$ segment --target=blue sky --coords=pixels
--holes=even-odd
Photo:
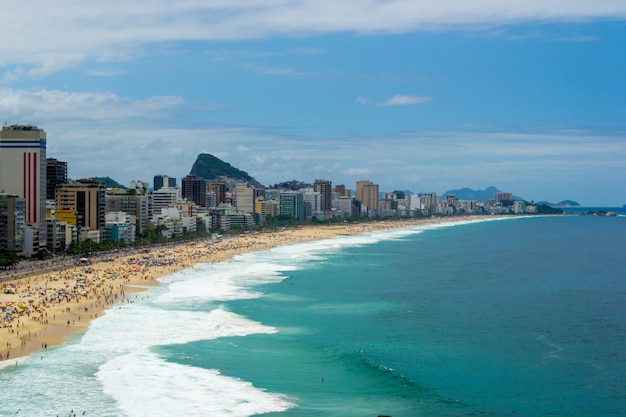
[[[555,0],[551,2],[528,0],[494,1],[353,0],[344,5],[333,0],[163,1],[110,1],[99,6],[70,0],[9,2],[3,5],[3,34],[0,38],[0,113],[3,123],[34,124],[48,133],[48,156],[69,162],[69,177],[109,176],[126,185],[135,178],[150,182],[156,173],[180,178],[187,174],[199,153],[211,153],[247,172],[266,185],[293,179],[311,182],[320,177],[353,189],[357,180],[372,180],[383,190],[444,191],[465,187],[483,189],[491,185],[533,201],[573,199],[586,206],[626,205],[626,1]]]

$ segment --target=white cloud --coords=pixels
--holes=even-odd
[[[251,64],[244,64],[243,67],[245,68],[261,74],[272,75],[302,76],[315,76],[320,74],[313,72],[308,72],[298,71],[291,68],[271,67],[257,65]]]
[[[342,171],[343,174],[347,176],[365,176],[369,175],[370,171],[368,169],[360,168],[350,168]]]
[[[382,107],[395,106],[405,106],[417,104],[424,104],[433,101],[432,97],[423,96],[405,95],[397,94],[384,101],[375,102],[365,97],[360,96],[355,99],[355,103],[361,105],[374,105]]]
[[[626,19],[626,2],[619,0],[592,1],[588,0],[512,0],[505,2],[497,0],[477,0],[470,2],[459,0],[443,0],[435,2],[428,0],[355,0],[348,2],[338,2],[334,0],[252,0],[235,2],[223,0],[189,0],[182,2],[155,0],[136,2],[117,0],[95,2],[24,0],[3,8],[2,13],[3,30],[0,40],[0,66],[10,71],[11,75],[4,74],[5,81],[17,76],[38,77],[88,60],[103,61],[129,59],[146,53],[149,47],[169,42],[215,40],[237,40],[278,36],[315,35],[344,32],[364,34],[375,33],[402,33],[424,30],[432,30],[486,28],[523,22],[586,21],[593,19]],[[316,49],[301,52],[318,53]],[[25,66],[27,71],[16,70]],[[25,18],[28,25],[24,28]]]
[[[137,100],[121,97],[114,93],[108,92],[71,92],[56,90],[43,90],[31,91],[2,88],[0,92],[0,114],[4,117],[15,118],[19,120],[38,120],[42,122],[57,120],[108,120],[137,118],[157,118],[162,111],[169,111],[182,105],[183,99],[177,96],[153,97],[142,100]]]
[[[380,106],[402,106],[427,103],[432,101],[432,98],[423,96],[401,95],[397,94],[399,95],[395,95],[387,100],[378,104]]]

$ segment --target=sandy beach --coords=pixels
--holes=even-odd
[[[32,271],[23,277],[2,281],[0,296],[0,361],[13,360],[62,343],[70,336],[86,330],[92,320],[98,317],[108,308],[117,303],[130,302],[137,296],[137,292],[158,284],[157,279],[173,272],[191,267],[196,264],[219,262],[241,253],[268,249],[285,244],[359,234],[375,231],[437,223],[465,221],[476,217],[452,217],[440,219],[422,219],[395,221],[387,221],[325,226],[307,226],[279,231],[250,233],[230,237],[222,237],[217,240],[203,240],[150,248],[120,255],[88,265],[74,265],[53,271]]]

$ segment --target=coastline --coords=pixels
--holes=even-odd
[[[87,265],[73,265],[57,271],[33,271],[26,276],[3,282],[0,297],[0,311],[10,309],[12,320],[8,321],[6,313],[0,313],[0,362],[19,363],[19,359],[63,343],[71,336],[87,330],[91,321],[100,316],[111,306],[128,300],[138,292],[159,284],[158,279],[171,273],[189,268],[196,264],[221,262],[243,253],[265,250],[282,245],[378,231],[435,224],[464,222],[469,220],[494,219],[502,216],[458,216],[454,217],[401,220],[322,226],[308,226],[271,232],[252,233],[215,240],[210,239],[150,248],[145,251],[121,255],[116,258]],[[10,294],[3,293],[8,287],[16,293]]]

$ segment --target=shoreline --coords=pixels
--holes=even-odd
[[[257,232],[213,240],[209,239],[150,248],[145,251],[121,255],[108,261],[99,261],[91,265],[72,265],[57,271],[32,271],[26,276],[3,281],[0,296],[0,370],[3,362],[8,365],[30,355],[64,343],[69,337],[84,332],[89,328],[91,321],[101,316],[109,308],[153,286],[160,285],[157,279],[191,267],[197,264],[223,262],[238,254],[266,250],[283,245],[379,231],[435,224],[454,223],[474,220],[503,218],[503,216],[470,216],[427,218],[334,225],[308,226],[271,232]],[[15,293],[6,294],[7,288]]]

